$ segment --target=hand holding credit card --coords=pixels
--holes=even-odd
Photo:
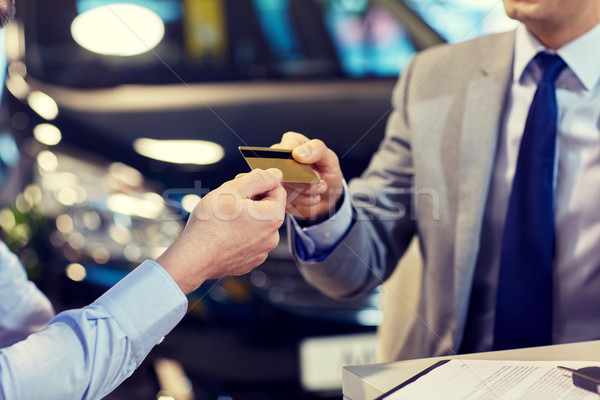
[[[320,182],[320,178],[316,174],[310,165],[299,163],[292,158],[292,150],[277,149],[266,147],[259,147],[239,146],[238,148],[252,170],[258,168],[263,169],[276,168],[282,171],[283,175],[283,182],[290,183],[302,183],[315,184]]]

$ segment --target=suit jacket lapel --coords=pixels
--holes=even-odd
[[[456,231],[456,243],[454,264],[455,282],[455,295],[457,310],[457,323],[455,337],[455,343],[458,347],[462,339],[467,316],[472,283],[478,252],[482,223],[492,171],[494,165],[498,135],[501,124],[506,95],[512,73],[512,63],[514,43],[514,32],[500,36],[495,47],[490,49],[487,58],[483,60],[480,70],[481,74],[471,78],[467,91],[460,146],[459,197]]]

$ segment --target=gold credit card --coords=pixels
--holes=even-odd
[[[290,183],[306,183],[315,184],[321,181],[310,165],[299,163],[292,158],[292,150],[276,149],[265,147],[257,147],[239,146],[238,148],[251,169],[261,169],[276,168],[282,171],[283,175],[283,182]]]

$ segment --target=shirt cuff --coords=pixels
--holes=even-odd
[[[160,265],[153,261],[146,260],[93,303],[103,307],[110,312],[132,342],[132,347],[138,366],[155,345],[183,318],[187,310],[187,298],[167,272]]]
[[[339,242],[344,236],[352,224],[352,206],[346,182],[343,180],[343,202],[337,212],[328,219],[318,224],[305,227],[301,227],[295,217],[290,218],[296,232],[298,241],[302,248],[301,252],[306,260],[315,256],[329,253]]]

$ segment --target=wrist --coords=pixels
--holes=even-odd
[[[176,240],[172,245],[155,260],[171,277],[184,294],[186,295],[197,289],[207,278],[204,275],[205,268],[199,267],[189,263],[189,261],[194,259],[194,251],[187,249]],[[185,258],[178,257],[181,254],[186,254]]]

